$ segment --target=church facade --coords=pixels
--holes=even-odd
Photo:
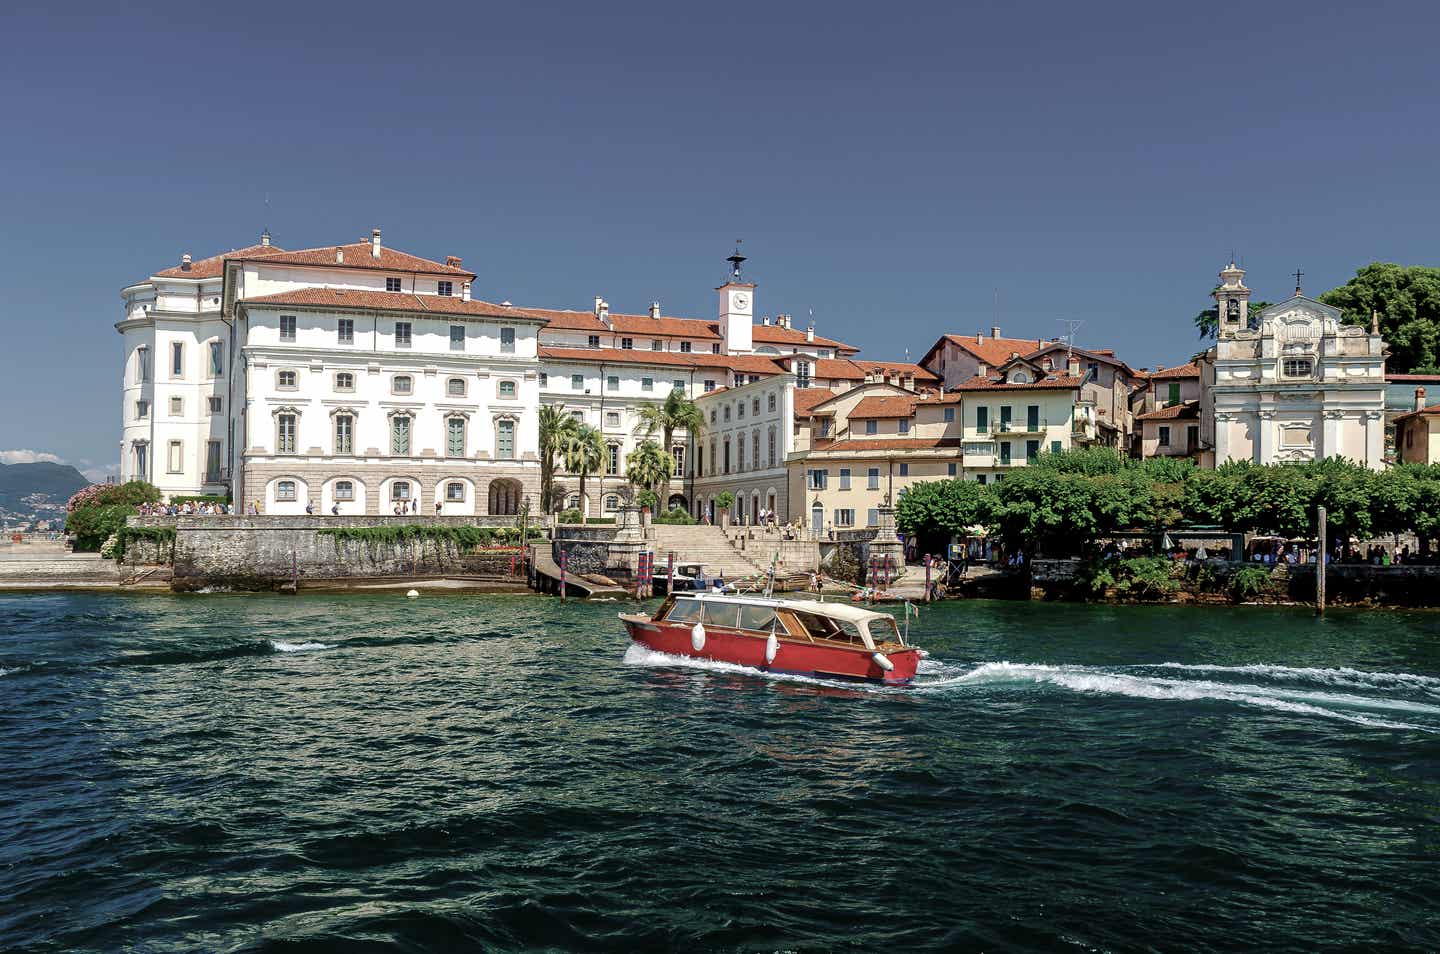
[[[1373,323],[1370,329],[1342,323],[1340,310],[1304,295],[1298,285],[1293,296],[1252,316],[1249,309],[1250,289],[1244,285],[1244,271],[1233,262],[1219,273],[1222,283],[1215,289],[1219,325],[1216,343],[1198,361],[1201,374],[1201,465],[1213,467],[1233,460],[1270,464],[1343,457],[1377,470],[1384,465],[1385,427],[1385,344]]]

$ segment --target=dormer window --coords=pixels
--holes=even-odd
[[[587,342],[587,346],[592,349],[598,349],[601,347],[600,336],[597,334],[588,335]]]
[[[453,292],[453,283],[450,281],[439,281],[437,284],[437,294],[441,296],[448,297],[452,296]]]
[[[1306,378],[1311,376],[1313,372],[1313,362],[1307,358],[1287,358],[1282,361],[1282,375],[1287,378]]]
[[[402,290],[401,279],[397,277],[388,277],[385,279],[387,292],[401,292]]]

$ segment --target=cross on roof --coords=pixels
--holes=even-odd
[[[1301,294],[1301,279],[1304,274],[1298,267],[1294,274],[1296,281],[1295,295]]]

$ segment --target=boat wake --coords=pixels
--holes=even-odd
[[[312,642],[295,643],[273,640],[269,643],[277,652],[291,653],[324,650],[335,648],[332,644]]]
[[[1166,663],[1126,666],[1047,665],[1004,661],[965,665],[923,658],[915,683],[908,687],[867,685],[766,672],[734,664],[661,653],[632,643],[623,658],[627,665],[689,668],[825,686],[842,686],[855,692],[931,695],[1026,688],[1061,689],[1080,694],[1114,696],[1165,702],[1214,702],[1234,704],[1302,718],[1324,718],[1363,726],[1440,734],[1440,704],[1427,700],[1440,699],[1440,678],[1406,673],[1369,672],[1345,668],[1304,668],[1262,665],[1230,666]],[[1185,673],[1203,673],[1211,678],[1190,678]],[[1360,691],[1333,691],[1338,687]]]

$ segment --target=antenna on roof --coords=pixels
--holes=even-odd
[[[1074,339],[1079,328],[1083,326],[1085,320],[1060,318],[1056,320],[1067,326],[1069,332],[1064,337],[1067,344],[1067,367],[1069,360],[1073,354],[1074,346]]]

